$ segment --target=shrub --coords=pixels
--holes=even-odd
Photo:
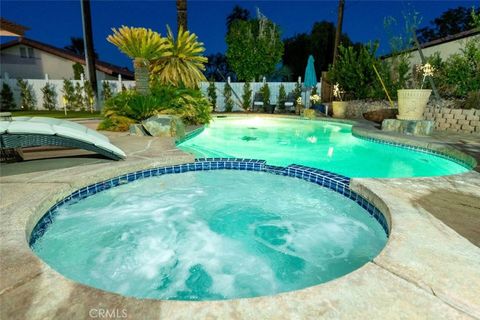
[[[301,98],[302,92],[302,87],[301,83],[297,82],[293,91],[293,94],[296,102],[299,99],[297,98]]]
[[[2,89],[0,93],[0,109],[3,111],[10,110],[15,108],[15,104],[12,90],[8,84],[4,82],[2,86]]]
[[[232,112],[234,106],[234,102],[232,96],[232,89],[229,83],[227,81],[224,86],[224,90],[223,93],[224,97],[224,101],[225,111],[228,112]]]
[[[442,73],[443,77],[442,82],[448,86],[452,95],[458,97],[466,97],[469,92],[480,90],[480,41],[468,41],[464,49],[462,49],[460,54],[451,55],[444,63],[444,69]]]
[[[281,84],[279,88],[279,91],[277,101],[278,108],[282,111],[285,111],[285,103],[287,99],[287,96],[285,88],[283,84]]]
[[[57,96],[56,92],[55,87],[54,85],[47,82],[43,88],[41,90],[43,94],[43,107],[48,110],[55,110],[57,105],[56,100]]]
[[[91,84],[90,81],[86,80],[84,84],[84,104],[87,110],[93,112],[94,110],[95,95]]]
[[[85,111],[85,104],[83,92],[84,90],[82,86],[78,81],[75,85],[74,99],[75,103],[75,110],[78,110]]]
[[[213,111],[217,110],[216,109],[216,103],[217,97],[215,83],[214,79],[211,79],[208,86],[207,93],[209,101],[213,107]]]
[[[480,109],[480,90],[476,90],[469,93],[465,102],[464,108],[467,109]]]
[[[262,100],[264,108],[265,108],[270,105],[270,90],[268,84],[269,83],[266,83],[261,87],[260,92],[262,96]]]
[[[80,63],[76,62],[76,63],[72,65],[74,75],[74,79],[76,80],[80,80],[81,79],[81,75],[84,74],[84,69],[82,65]]]
[[[121,132],[128,131],[130,127],[130,125],[135,123],[135,121],[129,118],[125,117],[119,116],[112,114],[113,115],[106,116],[98,125],[97,129],[99,130],[114,131]]]
[[[251,82],[245,81],[243,90],[242,99],[242,107],[246,112],[251,107],[252,101],[252,90],[250,84],[250,83]]]
[[[17,81],[17,85],[20,89],[20,104],[22,109],[25,110],[31,110],[35,109],[36,103],[36,99],[31,85],[26,81],[22,79],[18,79]]]
[[[65,104],[65,107],[69,110],[76,110],[77,108],[78,102],[76,101],[75,88],[71,80],[64,79],[63,84],[63,91],[62,89],[63,95],[63,100]]]
[[[108,81],[102,81],[102,100],[105,101],[109,99],[113,96],[112,90]]]
[[[376,98],[382,91],[381,86],[372,66],[377,64],[377,60],[375,56],[378,47],[378,43],[368,46],[363,46],[358,49],[351,46],[347,47],[339,46],[339,54],[335,65],[331,66],[329,70],[329,78],[333,84],[338,83],[345,92],[348,97],[355,99]]]
[[[132,90],[127,90],[116,95],[105,102],[103,113],[106,118],[102,127],[114,126],[116,123],[114,118],[119,116],[130,119],[135,122],[144,120],[156,114],[170,114],[179,116],[186,124],[204,124],[209,122],[211,118],[210,113],[210,104],[207,98],[204,97],[199,90],[186,88],[177,88],[169,86],[159,86],[152,87],[150,94],[144,95]]]
[[[304,109],[303,116],[309,119],[315,119],[316,115],[315,110],[311,109],[306,109],[305,111]]]

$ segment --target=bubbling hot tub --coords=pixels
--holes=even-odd
[[[349,178],[301,166],[275,167],[266,165],[264,161],[237,159],[205,159],[192,164],[145,170],[102,182],[77,191],[54,206],[38,223],[32,232],[30,243],[34,252],[49,265],[68,278],[93,287],[133,297],[180,300],[218,300],[261,296],[301,289],[331,280],[353,271],[374,258],[387,243],[388,225],[383,215],[371,204],[348,188]]]

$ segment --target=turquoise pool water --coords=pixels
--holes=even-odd
[[[180,149],[194,154],[198,157],[230,157],[259,159],[266,160],[268,164],[285,166],[291,164],[300,164],[341,174],[350,177],[374,177],[389,178],[435,176],[453,174],[465,172],[469,169],[457,163],[438,156],[379,143],[372,142],[354,137],[351,133],[351,125],[332,122],[289,119],[280,119],[253,117],[239,117],[233,118],[215,119],[202,133],[178,145]]]
[[[77,202],[60,207],[54,221],[32,247],[36,254],[56,270],[67,277],[84,284],[129,296],[144,298],[189,300],[211,300],[261,296],[303,288],[325,282],[355,270],[374,258],[386,244],[386,234],[378,222],[353,201],[331,190],[303,180],[260,172],[225,170],[173,174],[139,180],[100,192]]]

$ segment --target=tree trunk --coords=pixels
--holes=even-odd
[[[135,58],[133,63],[134,65],[135,80],[136,90],[139,93],[145,95],[149,93],[150,92],[149,87],[149,68],[148,61],[144,59],[140,58]]]
[[[88,77],[93,89],[94,95],[95,96],[94,103],[97,104],[98,98],[98,89],[96,73],[96,62],[95,53],[93,45],[93,36],[91,15],[90,0],[81,0],[82,17],[82,21],[84,37],[85,51],[85,59],[88,73]]]
[[[176,0],[177,12],[177,26],[178,30],[182,27],[184,31],[187,30],[187,0]]]

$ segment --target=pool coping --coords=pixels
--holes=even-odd
[[[2,213],[4,219],[0,230],[2,255],[0,265],[3,277],[0,286],[0,314],[2,318],[27,318],[32,319],[59,318],[93,318],[90,312],[99,308],[121,310],[125,308],[130,318],[161,319],[195,319],[214,318],[237,319],[268,318],[282,319],[301,318],[309,319],[328,318],[333,319],[372,318],[376,319],[417,318],[445,319],[458,318],[480,318],[480,271],[476,266],[480,265],[480,250],[415,203],[415,198],[429,186],[444,186],[479,196],[480,174],[472,171],[467,173],[442,177],[387,179],[352,178],[350,188],[372,203],[383,212],[388,212],[390,217],[391,233],[385,248],[373,261],[347,275],[319,285],[300,290],[265,297],[219,301],[189,302],[130,298],[85,286],[67,279],[52,269],[33,254],[27,243],[28,231],[50,207],[77,189],[130,172],[158,167],[158,160],[153,158],[147,161],[108,163],[70,170],[67,175],[55,178],[61,170],[52,170],[35,179],[16,177],[2,182],[2,186],[9,185],[10,192],[3,188]],[[185,164],[192,160],[172,156],[165,165]]]

